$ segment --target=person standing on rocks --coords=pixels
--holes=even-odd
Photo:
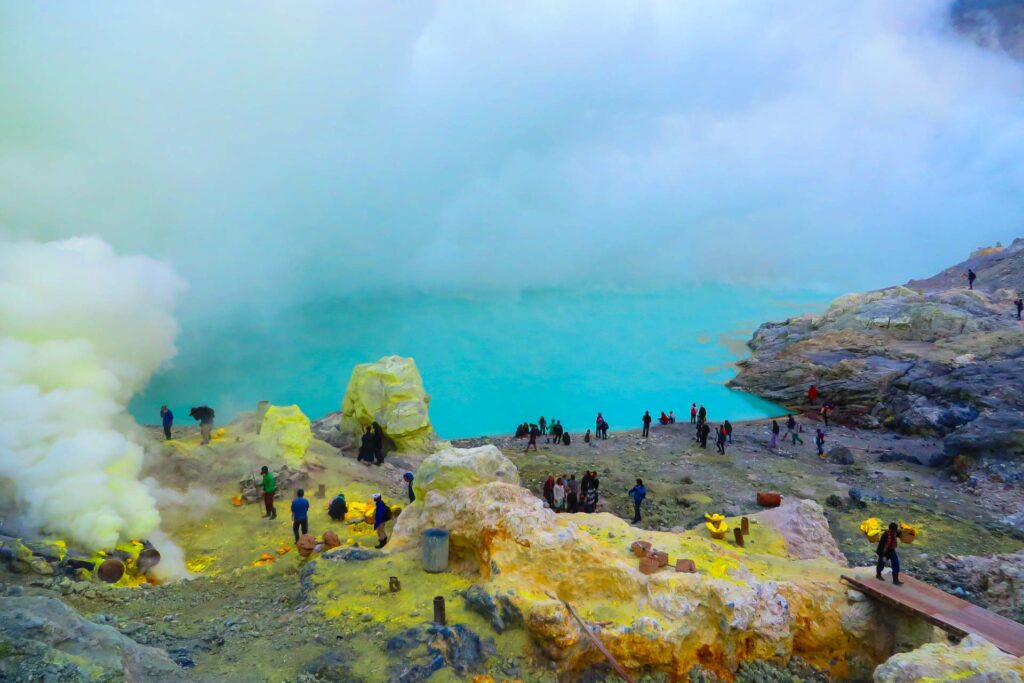
[[[692,403],[690,413],[690,424],[696,424],[697,416],[697,408],[696,403]]]
[[[557,512],[563,512],[565,508],[565,490],[564,481],[560,476],[555,482],[552,488],[552,508]]]
[[[798,433],[796,420],[792,414],[788,414],[787,417],[787,435],[791,440],[792,445],[794,446],[799,442],[802,446],[804,442]]]
[[[733,427],[729,420],[725,420],[723,425],[729,444],[733,443],[732,439]]]
[[[549,507],[553,510],[555,509],[554,494],[555,480],[553,476],[549,475],[543,486],[543,496]]]
[[[587,429],[585,434],[584,437],[584,443],[589,444],[591,443],[591,430]]]
[[[262,517],[272,520],[276,519],[276,509],[274,503],[274,499],[276,492],[276,482],[275,475],[271,472],[267,466],[262,466],[260,471],[262,475],[261,485],[265,507],[265,513]]]
[[[373,462],[374,441],[374,437],[371,426],[367,426],[362,436],[357,458],[361,462],[369,464]]]
[[[824,444],[825,440],[825,434],[819,427],[816,431],[815,444],[817,448],[817,453],[820,459],[825,457],[823,449]]]
[[[541,435],[545,435],[547,427],[547,422],[544,416],[539,417],[538,425],[540,430]]]
[[[699,422],[703,422],[707,420],[707,412],[705,406],[701,405],[698,411],[697,420]]]
[[[700,443],[702,448],[707,448],[707,443],[708,439],[711,429],[707,422],[705,421],[700,423]]]
[[[642,438],[648,438],[650,426],[652,419],[650,415],[649,411],[645,411],[645,412],[642,418],[643,427],[642,432]]]
[[[770,448],[774,450],[777,446],[778,438],[781,430],[777,421],[778,420],[772,419],[771,434]]]
[[[524,453],[529,451],[531,446],[536,453],[537,449],[537,438],[540,434],[539,426],[535,425],[531,425],[529,433],[529,438],[528,443],[525,449],[524,448]]]
[[[414,476],[412,472],[407,472],[403,474],[403,479],[407,484],[407,492],[409,500],[409,503],[413,503],[415,500],[415,495],[413,490],[413,486]]]
[[[308,534],[309,527],[308,520],[309,501],[304,498],[304,490],[300,488],[296,492],[295,497],[292,502],[291,509],[293,520],[293,533],[296,544],[300,536],[300,529],[302,534]]]
[[[165,405],[161,407],[160,412],[163,431],[166,440],[171,440],[171,430],[174,417],[173,412]],[[1019,311],[1018,313],[1018,319],[1020,318]]]
[[[391,510],[384,502],[380,493],[375,493],[373,496],[375,506],[374,517],[374,528],[378,537],[378,549],[382,548],[388,541],[386,530],[386,523],[391,520],[392,516]]]
[[[726,450],[726,434],[724,426],[716,427],[716,448],[719,454],[725,454]]]
[[[379,466],[383,463],[383,446],[384,434],[381,426],[378,422],[374,421],[371,426],[373,430],[373,434],[372,445],[375,464]]]
[[[674,411],[670,410],[668,415],[670,424],[674,424],[676,421],[675,414],[674,416]]]
[[[596,507],[598,503],[598,493],[599,481],[597,477],[596,471],[589,472],[590,482],[584,497],[584,511],[588,513],[592,513],[596,511]]]
[[[897,551],[899,532],[899,526],[895,523],[890,523],[887,531],[882,534],[876,549],[878,560],[876,567],[876,579],[884,581],[882,571],[884,568],[886,560],[888,560],[892,569],[893,584],[898,586],[904,584],[899,579],[900,565]]]
[[[973,290],[973,285],[977,277],[976,273],[969,267],[965,276],[968,280],[970,290]]]
[[[636,485],[630,489],[628,493],[631,497],[634,505],[635,514],[632,523],[635,524],[641,522],[641,507],[646,495],[646,489],[641,478],[636,478]]]
[[[1018,322],[1022,320],[1022,310],[1024,310],[1024,298],[1019,297],[1013,302],[1016,308],[1017,318]]]
[[[826,429],[830,428],[829,427],[829,419],[832,409],[832,405],[830,401],[826,401],[821,408],[820,413],[824,423]]]
[[[190,411],[190,416],[200,423],[201,439],[202,445],[208,445],[211,439],[213,423],[214,423],[215,411],[207,406],[193,407]]]
[[[579,484],[575,474],[569,476],[568,480],[566,482],[566,509],[570,512],[577,512],[579,504],[579,495],[580,489]]]

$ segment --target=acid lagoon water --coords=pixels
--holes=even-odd
[[[597,412],[602,410],[612,429],[637,428],[644,410],[687,413],[691,401],[706,404],[711,420],[758,418],[780,413],[778,406],[723,386],[734,373],[733,362],[747,354],[745,343],[759,323],[822,309],[832,297],[818,292],[775,292],[708,283],[685,290],[636,293],[546,291],[475,297],[417,295],[346,298],[293,307],[272,316],[250,316],[217,325],[183,322],[179,356],[132,403],[131,412],[142,423],[156,423],[160,404],[169,404],[180,422],[189,422],[188,407],[203,404],[215,407],[220,423],[239,411],[252,410],[261,398],[276,404],[296,403],[313,418],[338,409],[353,366],[392,354],[415,357],[431,399],[431,418],[439,433],[448,439],[510,432],[520,422],[546,416],[577,432],[592,426]]]

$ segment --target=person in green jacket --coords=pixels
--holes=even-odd
[[[275,476],[266,466],[261,467],[263,496],[266,512],[263,517],[272,520],[276,519],[276,509],[274,505],[274,499],[276,491],[276,483]]]

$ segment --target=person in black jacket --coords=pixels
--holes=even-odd
[[[650,425],[652,420],[649,411],[645,411],[645,412],[642,418],[643,428],[642,434],[643,438],[648,438],[649,434]]]
[[[371,426],[367,426],[361,438],[361,442],[358,453],[358,461],[369,464],[373,462],[374,458],[374,445],[373,443],[374,437]]]
[[[373,437],[372,442],[373,454],[375,462],[378,466],[382,464],[384,459],[383,452],[383,442],[384,434],[381,426],[375,421],[371,424],[373,431]]]
[[[899,526],[895,523],[890,523],[887,531],[883,533],[879,541],[876,551],[878,557],[878,561],[876,567],[876,579],[883,580],[882,573],[886,560],[890,562],[892,569],[893,585],[900,585],[904,584],[899,579],[900,566],[897,551],[899,533]]]
[[[329,505],[328,512],[329,516],[333,521],[340,522],[344,520],[348,510],[346,499],[343,493],[339,493],[331,502]]]
[[[702,448],[707,448],[707,443],[708,439],[711,429],[707,422],[702,422],[700,426],[700,443]]]

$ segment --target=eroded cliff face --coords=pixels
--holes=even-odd
[[[762,325],[749,343],[754,356],[738,364],[739,372],[729,385],[800,410],[812,409],[805,400],[808,387],[816,384],[823,399],[831,399],[837,408],[832,417],[841,422],[944,437],[947,452],[1009,457],[1024,457],[1024,385],[1012,378],[1024,377],[1024,327],[1016,318],[1014,303],[1024,289],[1024,240],[1018,239],[1010,246],[978,250],[968,260],[930,278],[882,290],[838,297],[825,312]],[[971,291],[964,274],[972,267],[978,277]]]
[[[417,476],[417,500],[398,517],[388,554],[419,554],[422,530],[434,526],[449,530],[454,570],[479,576],[472,588],[473,602],[497,629],[523,627],[532,641],[565,672],[580,672],[604,660],[561,602],[568,601],[588,623],[597,624],[597,634],[618,661],[632,671],[666,672],[672,680],[682,680],[695,665],[729,679],[743,662],[757,660],[787,661],[796,655],[836,678],[865,678],[896,648],[916,645],[933,638],[932,629],[922,622],[890,613],[845,588],[838,578],[844,567],[819,505],[809,501],[791,501],[780,510],[750,516],[750,531],[743,548],[731,540],[712,540],[703,528],[676,533],[641,530],[610,514],[558,515],[516,482],[515,466],[493,447],[443,451],[425,459]],[[647,541],[670,556],[670,562],[690,558],[697,566],[696,573],[677,573],[671,565],[647,575],[630,549],[633,541]],[[739,526],[740,519],[727,519],[730,525]]]

